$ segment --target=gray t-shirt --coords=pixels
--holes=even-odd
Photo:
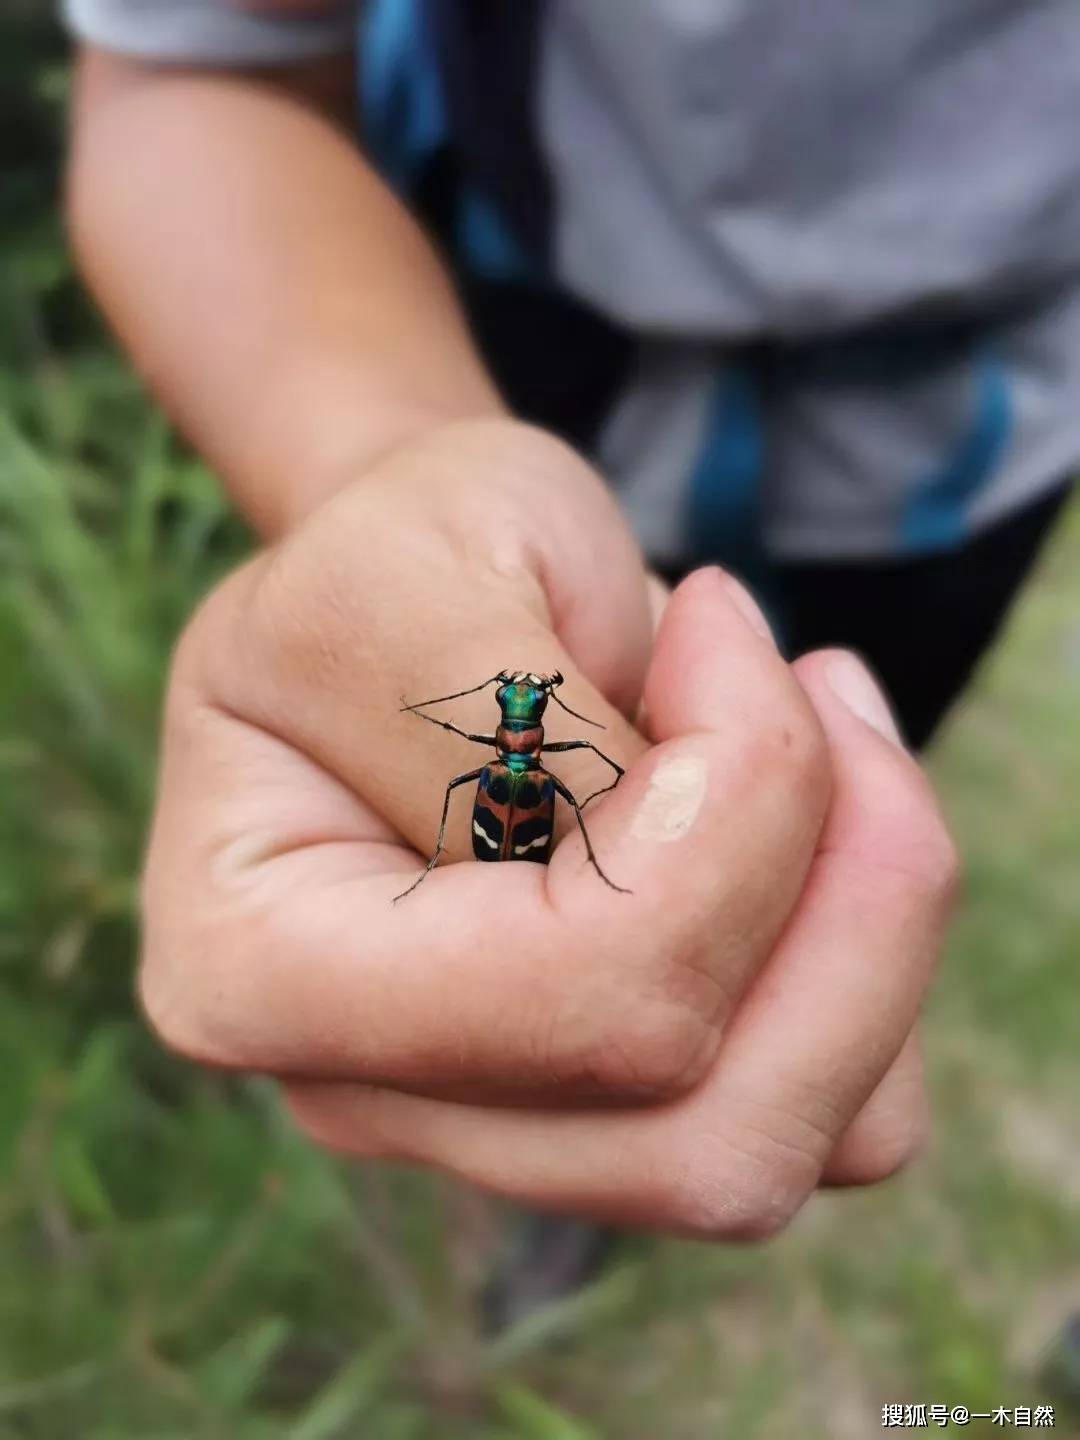
[[[540,9],[533,117],[552,196],[550,250],[558,285],[643,339],[635,371],[596,448],[619,485],[646,544],[660,559],[685,553],[690,492],[705,449],[719,457],[733,392],[723,359],[744,342],[766,339],[803,346],[861,331],[989,318],[987,344],[939,359],[887,389],[821,379],[828,366],[787,367],[787,390],[771,388],[767,466],[760,464],[766,544],[778,554],[865,554],[949,544],[1045,488],[1080,459],[1080,339],[1071,292],[1080,266],[1080,4],[1075,0],[549,0]],[[332,52],[351,44],[359,7],[333,0],[238,4],[235,0],[64,0],[75,32],[108,48],[162,61],[274,63]],[[372,0],[374,49],[393,50],[433,32],[421,13],[454,0]],[[959,515],[941,522],[934,483]],[[747,413],[733,419],[746,450]]]

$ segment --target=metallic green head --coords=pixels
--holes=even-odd
[[[559,672],[549,675],[541,675],[530,672],[512,671],[502,671],[497,678],[498,687],[495,698],[500,707],[504,720],[515,720],[535,724],[540,723],[553,689],[563,683],[563,677]]]

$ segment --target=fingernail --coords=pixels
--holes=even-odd
[[[899,731],[885,696],[867,668],[851,653],[839,653],[830,657],[825,668],[826,680],[836,696],[858,717],[891,742],[899,746],[903,745]]]
[[[761,636],[771,641],[773,639],[772,632],[766,617],[749,591],[740,583],[724,573],[723,579],[726,590],[733,602],[753,629]]]

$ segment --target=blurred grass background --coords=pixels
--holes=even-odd
[[[787,1236],[765,1248],[728,1249],[627,1238],[619,1268],[595,1289],[486,1346],[478,1340],[467,1297],[492,1219],[490,1208],[438,1181],[334,1161],[301,1143],[278,1112],[271,1084],[205,1075],[159,1052],[132,1010],[133,894],[153,784],[158,699],[170,644],[198,598],[248,545],[208,474],[171,436],[99,329],[71,273],[54,208],[67,78],[61,39],[37,6],[0,2],[0,1440],[345,1440],[456,1440],[705,1440],[705,1436],[855,1440],[880,1432],[884,1401],[933,1401],[979,1409],[1056,1401],[1058,1434],[1079,1434],[1080,1373],[1054,1339],[1080,1304],[1080,809],[1080,514],[1074,506],[992,660],[930,759],[968,860],[967,896],[928,1015],[927,1040],[939,1128],[930,1157],[904,1178],[870,1192],[818,1197]]]

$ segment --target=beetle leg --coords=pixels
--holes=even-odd
[[[476,770],[459,775],[451,780],[447,786],[435,851],[432,855],[425,868],[413,883],[404,891],[394,897],[392,903],[396,903],[409,894],[422,882],[434,867],[442,851],[451,793],[457,787],[470,781],[477,781],[483,772],[483,767]]]
[[[631,895],[631,891],[613,883],[601,868],[595,856],[579,805],[572,793],[555,775],[548,771],[557,792],[572,808],[584,840],[588,858],[598,874],[610,888],[620,893]]]
[[[586,748],[592,751],[616,772],[614,780],[609,784],[591,793],[580,805],[582,810],[595,798],[615,788],[626,771],[590,741],[581,739],[544,744],[541,748],[543,752],[567,751]]]

